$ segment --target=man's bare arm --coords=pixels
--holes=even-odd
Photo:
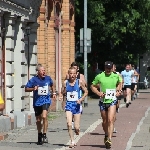
[[[99,91],[98,91],[97,87],[98,89],[98,85],[93,85],[92,83],[91,88],[92,92],[99,96],[101,96],[101,92]],[[100,85],[99,84],[99,86],[100,86]]]
[[[61,92],[62,95],[66,94],[66,80],[65,80],[62,85]]]
[[[84,92],[83,96],[81,97],[81,101],[83,101],[88,94],[88,92],[87,87],[86,87],[84,82],[81,80],[80,81],[80,86]]]
[[[139,73],[135,70],[134,69],[134,74],[137,78],[137,83],[139,80]]]
[[[87,83],[85,79],[85,76],[82,74],[80,74],[80,78],[84,83],[87,88]]]
[[[122,78],[122,82],[118,83],[120,84],[120,90],[122,90],[123,86],[123,78],[121,74],[119,72],[119,76]]]
[[[123,88],[124,80],[124,79],[122,75],[120,73],[120,75],[122,78],[122,86]]]
[[[35,89],[36,88],[25,88],[25,92],[33,92]]]
[[[56,90],[55,85],[51,85],[51,90],[53,94],[56,94]]]
[[[122,89],[122,82],[118,82],[116,89],[117,91],[121,91]]]

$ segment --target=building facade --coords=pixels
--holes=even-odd
[[[42,3],[42,0],[24,0],[26,1],[20,0],[1,0],[0,3],[0,91],[5,101],[5,108],[3,114],[11,117],[11,119],[16,121],[15,126],[20,127],[25,126],[28,122],[28,117],[33,110],[32,105],[32,93],[25,93],[24,88],[27,80],[36,74],[35,68],[37,63],[37,29],[39,26],[36,19],[40,16],[39,9]]]
[[[74,11],[74,0],[43,0],[40,9],[40,14],[38,18],[38,22],[40,26],[37,31],[38,37],[37,39],[38,43],[37,42],[38,50],[38,63],[39,63],[43,64],[46,68],[47,74],[51,76],[54,81],[55,79],[56,83],[56,91],[60,91],[62,83],[62,82],[65,78],[68,69],[70,65],[75,59],[75,35],[74,37],[75,32]]]
[[[37,63],[42,63],[46,68],[48,76],[49,74],[56,83],[56,90],[60,91],[61,86],[71,62],[75,61],[74,60],[74,40],[74,25],[75,27],[74,18],[74,4],[73,0],[27,0],[23,1],[19,0],[1,0],[0,3],[0,92],[5,102],[5,108],[2,115],[8,116],[13,123],[14,128],[18,127],[22,127],[30,123],[33,123],[35,120],[33,107],[32,103],[33,99],[33,93],[25,93],[24,87],[29,78],[37,74],[35,70]],[[58,106],[58,103],[53,103],[54,107]]]

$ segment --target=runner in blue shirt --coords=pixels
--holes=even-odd
[[[43,66],[42,68],[42,65],[38,65],[36,69],[37,73],[37,75],[31,78],[27,83],[25,87],[25,92],[33,92],[33,105],[35,113],[36,119],[37,128],[38,132],[38,143],[36,144],[40,145],[44,143],[48,143],[48,139],[46,135],[47,130],[48,126],[48,122],[47,117],[49,107],[51,104],[50,91],[50,87],[53,93],[53,97],[54,99],[56,98],[56,94],[54,89],[53,82],[50,76],[48,76],[45,74],[45,70]],[[43,119],[43,135],[41,131],[42,130],[42,126],[41,122]]]
[[[127,64],[125,70],[121,72],[121,73],[123,80],[123,87],[124,97],[124,101],[126,102],[126,106],[128,109],[129,105],[130,103],[131,105],[131,86],[132,80],[134,73],[133,71],[130,71],[130,64]]]
[[[82,102],[85,98],[87,96],[88,92],[87,87],[86,89],[85,84],[81,79],[77,79],[77,72],[76,68],[72,67],[70,67],[68,72],[69,78],[70,79],[65,80],[62,86],[62,90],[60,94],[60,99],[63,99],[64,93],[66,96],[66,104],[65,108],[67,123],[68,130],[71,141],[71,143],[69,147],[72,148],[76,146],[75,142],[74,141],[74,136],[72,130],[72,118],[74,115],[74,126],[76,135],[79,135],[80,123],[81,112],[80,107]],[[81,96],[80,92],[82,89],[84,92],[83,96],[82,94]]]

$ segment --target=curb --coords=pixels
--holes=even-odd
[[[13,131],[11,130],[17,129],[16,123],[17,119],[16,121],[17,118],[12,118],[8,116],[4,116],[7,117],[10,119],[10,126],[9,130],[5,130],[0,132],[0,141],[7,139],[9,135],[8,136],[8,132]],[[26,125],[32,125],[33,121],[34,123],[35,121],[31,119],[33,119],[32,115],[33,116],[31,113],[29,116],[28,114],[28,124]],[[5,124],[1,125],[4,126],[5,126]]]

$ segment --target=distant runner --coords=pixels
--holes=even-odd
[[[123,89],[124,97],[124,101],[126,104],[127,109],[129,106],[130,103],[131,105],[131,87],[132,79],[134,75],[134,72],[130,70],[130,64],[126,64],[125,70],[121,72],[121,73],[123,80]]]

